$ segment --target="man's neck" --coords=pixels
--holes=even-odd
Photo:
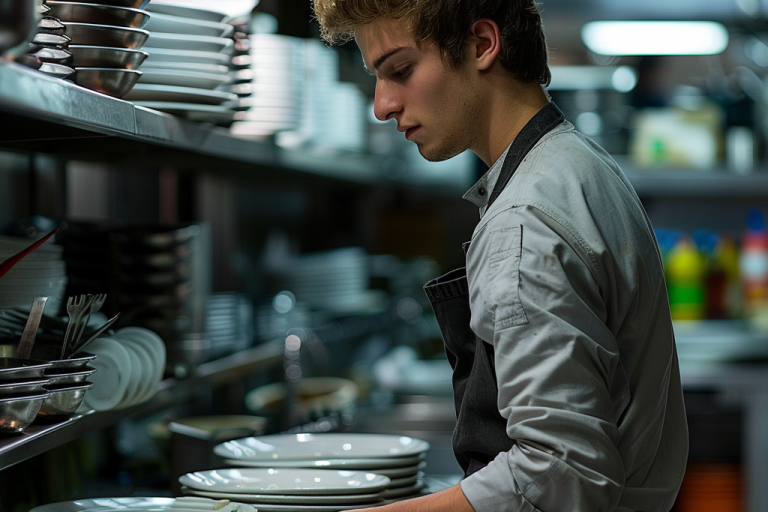
[[[549,101],[538,83],[525,84],[515,81],[512,87],[498,88],[488,103],[488,109],[486,113],[487,129],[485,139],[488,143],[476,149],[476,153],[488,166],[492,165],[504,152],[525,126]]]

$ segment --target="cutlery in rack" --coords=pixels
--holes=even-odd
[[[85,303],[90,300],[84,295],[80,295],[79,297],[69,297],[67,303],[67,311],[69,318],[62,345],[61,355],[61,359],[64,359],[67,345],[70,340],[78,330],[80,320],[85,310],[89,306]]]
[[[45,305],[49,297],[35,297],[28,319],[19,344],[19,348],[17,352],[17,357],[24,359],[29,359]]]
[[[118,320],[120,313],[117,313],[115,316],[108,320],[105,324],[100,327],[84,342],[75,347],[70,353],[68,357],[70,357],[76,353],[81,351],[93,341],[99,337],[102,334]]]

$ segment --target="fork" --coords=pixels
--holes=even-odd
[[[87,317],[80,327],[78,332],[73,337],[72,343],[74,348],[73,347],[72,354],[79,349],[79,345],[82,337],[90,319],[91,315],[99,311],[106,301],[107,295],[105,294],[99,294],[95,296],[89,295],[90,302],[86,306],[88,309]]]
[[[65,333],[60,358],[64,359],[65,350],[68,343],[74,332],[78,330],[79,321],[85,309],[87,299],[85,295],[69,297],[67,301],[67,311],[69,319]]]

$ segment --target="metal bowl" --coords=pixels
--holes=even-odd
[[[43,373],[45,369],[51,366],[50,362],[36,359],[23,359],[12,357],[0,357],[0,382],[15,381],[27,379],[37,379],[44,378]]]
[[[55,386],[48,386],[47,389],[50,394],[43,402],[38,413],[39,418],[48,420],[58,420],[72,416],[81,404],[87,390],[93,387],[94,383],[86,381],[75,385]]]
[[[139,49],[144,45],[149,36],[149,32],[142,29],[106,25],[71,22],[64,22],[66,29],[66,34],[71,40],[71,44],[78,45],[87,45]]]
[[[46,4],[52,8],[51,15],[63,22],[77,22],[136,28],[142,28],[149,19],[149,14],[144,10],[91,3],[49,0]]]
[[[76,72],[74,76],[74,82],[78,85],[117,98],[121,98],[129,92],[135,85],[142,73],[136,70],[103,68],[76,68]]]
[[[45,392],[43,386],[52,382],[47,378],[40,379],[27,379],[18,381],[0,382],[0,397],[9,397],[34,394],[38,393]]]
[[[88,363],[96,358],[96,355],[86,352],[77,353],[77,357],[60,360],[61,348],[37,343],[33,346],[32,355],[35,360],[41,360],[51,365],[44,369],[43,376],[45,375],[45,371],[56,373],[60,370],[72,369],[85,367]],[[18,345],[0,345],[0,358],[15,358],[17,353]]]
[[[69,48],[73,55],[73,63],[75,67],[105,68],[138,69],[149,54],[145,51],[123,48],[118,48],[94,46],[76,45],[70,45]]]
[[[0,398],[0,433],[21,433],[36,417],[40,410],[44,400],[51,396],[51,392],[43,392],[36,394],[18,397],[6,397]]]
[[[60,369],[56,371],[47,370],[44,376],[50,380],[47,384],[47,386],[58,386],[78,384],[85,381],[88,377],[96,371],[96,368],[85,366],[86,367],[72,369],[68,371]]]
[[[98,0],[99,4],[107,5],[111,6],[128,8],[143,9],[148,5],[150,0]],[[85,0],[81,2],[81,0],[72,0],[74,1],[84,3],[93,3],[92,0]]]

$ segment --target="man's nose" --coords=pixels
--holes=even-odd
[[[394,93],[391,88],[381,82],[377,82],[375,90],[374,107],[374,113],[377,119],[381,121],[386,121],[397,115],[402,109],[402,104]]]

